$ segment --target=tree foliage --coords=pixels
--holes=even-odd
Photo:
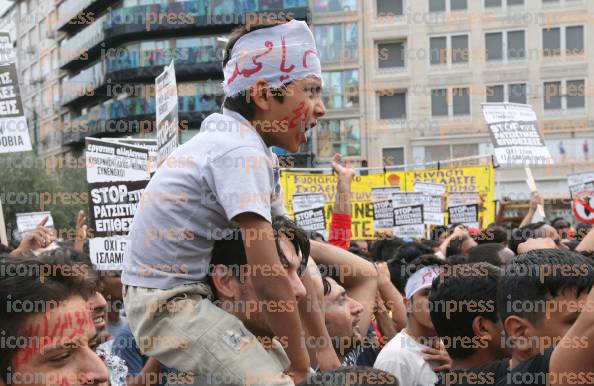
[[[59,237],[64,238],[75,228],[77,211],[81,209],[87,211],[88,205],[86,174],[86,169],[79,167],[71,167],[81,165],[80,161],[74,165],[57,165],[62,167],[55,168],[56,162],[38,157],[30,153],[9,153],[0,155],[0,199],[2,203],[7,234],[10,241],[13,237],[13,231],[16,232],[16,213],[47,211],[51,212]]]

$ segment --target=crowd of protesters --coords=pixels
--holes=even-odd
[[[594,260],[594,232],[581,226],[574,228],[564,219],[532,222],[541,198],[534,193],[528,215],[520,225],[494,223],[480,230],[457,224],[433,229],[430,239],[403,239],[387,232],[370,241],[351,240],[351,184],[356,172],[336,154],[331,164],[337,177],[336,198],[327,239],[319,233],[304,231],[289,219],[279,199],[278,175],[272,161],[246,171],[238,162],[225,162],[226,157],[275,160],[268,147],[275,145],[295,152],[306,139],[302,129],[312,127],[325,111],[320,97],[321,83],[315,68],[304,68],[304,77],[291,77],[281,96],[271,91],[266,79],[255,80],[238,69],[237,57],[232,54],[224,61],[226,79],[249,82],[251,103],[233,90],[227,90],[223,113],[209,116],[204,125],[223,123],[241,132],[205,130],[173,152],[173,156],[194,156],[194,168],[158,169],[145,190],[155,196],[173,189],[189,197],[185,203],[158,202],[135,214],[122,271],[97,271],[90,260],[84,213],[78,213],[76,241],[57,240],[43,221],[13,249],[3,246],[0,262],[0,385],[252,385],[569,385],[594,383]],[[261,39],[287,38],[287,47],[316,48],[306,23],[292,22],[236,33],[228,43],[228,53],[250,48]],[[263,130],[257,122],[280,120],[295,109],[304,114],[299,124],[277,132]],[[190,240],[145,238],[154,227],[192,231],[196,238]],[[227,231],[215,241],[204,236],[212,226]],[[264,200],[239,200],[237,193],[264,195]],[[199,199],[212,194],[216,200],[205,206]],[[288,53],[302,59],[305,67],[307,54]]]

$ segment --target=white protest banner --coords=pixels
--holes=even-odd
[[[148,164],[148,170],[151,175],[156,171],[157,167],[158,144],[156,139],[136,138],[102,138],[102,140],[105,140],[138,147],[145,148],[149,151]]]
[[[370,197],[373,203],[374,213],[373,212],[374,229],[392,229],[394,226],[394,216],[393,211],[394,207],[391,201],[393,194],[400,193],[400,187],[372,187]]]
[[[325,211],[323,207],[320,208],[310,209],[294,213],[295,219],[295,223],[299,226],[305,230],[310,231],[314,231],[322,234],[325,239],[327,238],[326,231],[326,224]]]
[[[414,185],[414,192],[420,192],[435,196],[443,196],[446,191],[445,185],[437,183],[424,182],[420,181],[416,181]]]
[[[125,249],[127,242],[127,237],[123,236],[106,238],[104,237],[96,237],[89,240],[89,247],[91,252],[90,257],[93,264],[97,270],[120,270],[123,263]]]
[[[312,193],[310,194],[294,194],[292,200],[293,212],[300,212],[306,210],[318,208],[323,208],[325,205],[325,195],[322,193]]]
[[[464,205],[479,204],[479,206],[481,202],[479,193],[469,192],[463,193],[450,193],[447,198],[447,205],[448,207]]]
[[[575,194],[585,191],[594,191],[594,172],[586,172],[580,173],[569,174],[567,178],[569,190],[572,197]]]
[[[394,234],[399,237],[405,237],[410,238],[419,237],[423,237],[425,232],[425,228],[423,214],[423,204],[419,205],[414,205],[398,207],[394,208],[393,212],[394,218]]]
[[[86,137],[86,150],[87,182],[91,183],[115,181],[128,181],[149,180],[150,176],[148,169],[149,150],[143,148],[110,141]]]
[[[424,194],[422,198],[424,215],[424,223],[428,225],[444,225],[443,197],[439,195],[434,195]]]
[[[156,110],[157,143],[158,145],[158,166],[162,163],[167,156],[175,150],[179,144],[178,133],[178,104],[177,89],[174,65],[173,59],[169,66],[166,66],[163,72],[155,80]]]
[[[484,103],[482,107],[484,116],[490,131],[495,157],[500,164],[509,165],[516,165],[545,164],[552,163],[552,158],[540,132],[538,126],[537,118],[531,106],[527,105],[511,103]]]
[[[89,211],[90,225],[89,229],[93,231],[95,238],[91,239],[89,244],[91,260],[98,270],[111,270],[121,269],[126,241],[126,237],[139,204],[141,195],[149,181],[150,176],[148,169],[149,150],[145,147],[134,146],[109,140],[101,140],[93,138],[86,138],[87,179],[89,192]]]
[[[372,187],[371,190],[371,196],[370,196],[372,201],[382,201],[389,200],[391,199],[393,194],[398,193],[401,191],[399,187]]]
[[[295,194],[293,197],[293,203],[292,203],[295,221],[296,224],[305,230],[318,232],[323,235],[324,238],[327,238],[325,208],[325,195],[322,193],[314,193],[312,194]]]
[[[31,142],[29,134],[27,122],[23,109],[16,67],[14,50],[12,46],[8,32],[0,32],[0,153],[28,151],[32,150]]]
[[[394,209],[390,200],[383,201],[374,201],[373,204],[374,211],[373,215],[374,227],[376,230],[383,229],[390,229],[394,227]]]
[[[54,221],[50,211],[45,211],[42,212],[17,213],[16,216],[17,229],[21,234],[35,229],[37,225],[45,216],[49,216],[45,226],[50,228],[54,226]]]
[[[449,220],[449,224],[456,224],[461,223],[468,227],[479,228],[479,204],[472,204],[469,205],[452,206],[448,208]]]
[[[392,203],[394,208],[410,205],[419,204],[423,204],[424,223],[430,225],[444,225],[444,215],[442,207],[442,197],[438,195],[431,195],[420,192],[401,192],[392,194]]]

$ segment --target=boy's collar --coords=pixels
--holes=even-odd
[[[222,110],[222,115],[230,117],[238,121],[243,125],[249,129],[247,130],[252,130],[257,136],[258,137],[262,144],[266,149],[270,150],[270,147],[268,147],[261,136],[258,132],[253,126],[249,120],[248,120],[239,113],[229,109],[223,107]]]

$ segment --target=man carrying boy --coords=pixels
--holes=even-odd
[[[184,160],[182,168],[159,168],[147,187],[131,229],[123,274],[125,309],[135,338],[150,336],[180,341],[176,346],[157,344],[146,348],[145,354],[154,357],[166,366],[201,374],[217,373],[217,377],[230,380],[226,384],[293,384],[287,373],[297,382],[305,379],[310,365],[294,294],[278,256],[271,219],[285,211],[279,202],[280,194],[279,176],[270,146],[277,146],[295,153],[306,141],[306,131],[314,126],[325,111],[321,96],[321,68],[313,36],[306,23],[294,20],[284,24],[253,27],[249,31],[244,27],[233,33],[227,45],[223,63],[225,100],[222,114],[211,114],[202,124],[200,133],[172,153],[170,158]],[[249,341],[242,333],[243,325],[239,319],[212,304],[212,290],[206,281],[214,242],[235,226],[241,229],[256,296],[261,302],[294,305],[283,312],[265,312],[266,320],[275,336],[286,341],[290,368],[273,376],[268,354],[258,342]],[[253,380],[266,372],[266,379]]]

